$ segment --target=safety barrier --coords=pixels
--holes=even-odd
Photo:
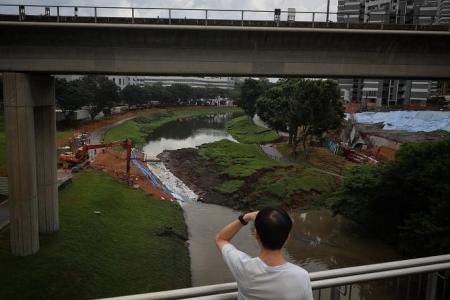
[[[184,8],[144,7],[98,6],[31,5],[9,4],[0,4],[0,21],[27,21],[93,23],[120,23],[143,24],[196,25],[212,26],[216,25],[233,26],[263,26],[292,27],[345,28],[349,29],[354,28],[390,30],[417,30],[450,31],[449,15],[444,14],[437,17],[426,15],[410,15],[397,12],[394,24],[388,24],[379,21],[379,12],[374,13],[369,12],[363,16],[364,24],[352,20],[354,13],[336,12],[330,12],[298,11],[292,7],[287,10],[278,9],[268,10],[205,9]],[[411,19],[410,24],[404,24],[406,19]]]
[[[363,299],[365,285],[374,283],[383,285],[385,294],[379,297],[393,299],[425,299],[429,300],[444,299],[448,296],[450,265],[450,255],[435,256],[353,267],[316,272],[310,273],[310,277],[315,299]],[[150,293],[118,297],[107,299],[112,300],[187,299],[237,299],[237,282],[220,284]]]

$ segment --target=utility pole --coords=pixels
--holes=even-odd
[[[328,0],[327,3],[327,8],[326,21],[328,24],[329,20],[329,14],[330,4],[330,0]]]

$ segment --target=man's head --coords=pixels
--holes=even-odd
[[[289,215],[283,209],[273,208],[262,208],[258,213],[254,222],[256,230],[262,245],[264,248],[272,250],[277,250],[281,249],[288,237],[292,226],[292,221]]]

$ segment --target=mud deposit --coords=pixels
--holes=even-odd
[[[226,180],[220,173],[217,167],[213,162],[201,159],[198,155],[196,149],[188,148],[186,149],[182,149],[170,151],[165,151],[158,156],[167,168],[176,176],[180,179],[193,191],[199,196],[198,201],[208,203],[221,205],[236,209],[242,208],[243,204],[239,200],[239,195],[235,194],[231,196],[226,196],[214,190],[214,187],[219,186]]]

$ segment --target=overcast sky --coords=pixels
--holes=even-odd
[[[28,1],[0,0],[1,4],[25,4],[84,6],[111,6],[134,7],[182,8],[197,8],[220,9],[237,9],[268,10],[272,11],[275,7],[284,10],[288,8],[294,8],[298,11],[305,11],[326,12],[327,0],[304,0],[300,1],[296,0],[38,0]],[[237,18],[239,14],[210,13],[210,18],[217,18],[221,17],[230,18]],[[102,10],[99,14],[110,15],[126,15],[130,12],[117,10],[111,11]],[[337,0],[330,0],[330,12],[336,12],[337,8]],[[260,14],[258,17],[252,16],[254,18],[273,18],[273,14],[266,15]],[[187,12],[174,12],[175,17],[184,17]],[[89,12],[80,10],[79,15],[91,14]],[[143,15],[144,11],[138,11],[135,16]],[[161,17],[165,17],[163,12],[156,12],[153,13],[160,14]],[[187,17],[200,17],[200,15],[187,15]],[[74,12],[68,10],[62,14]],[[302,19],[299,14],[296,19]],[[308,17],[305,14],[304,18]]]

